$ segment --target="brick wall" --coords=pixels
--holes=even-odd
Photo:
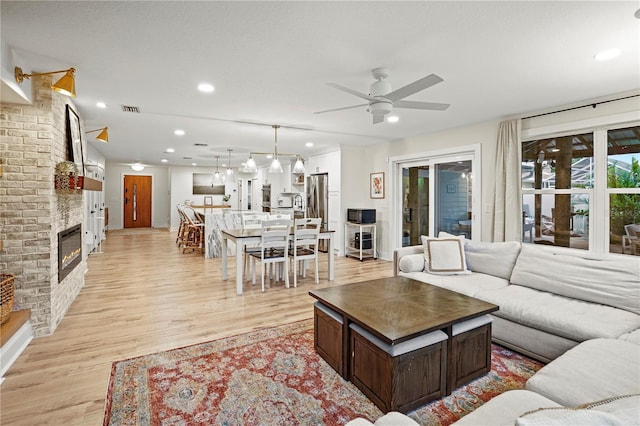
[[[83,194],[57,194],[54,189],[55,164],[67,158],[65,108],[70,99],[51,90],[51,77],[46,76],[33,79],[33,105],[27,105],[2,103],[0,107],[0,161],[3,167],[3,175],[0,179],[0,238],[4,243],[4,250],[0,252],[0,272],[15,274],[15,302],[21,308],[31,308],[31,321],[36,337],[52,334],[84,284],[87,254],[83,252],[83,260],[62,282],[58,284],[57,256],[57,232],[82,222],[83,208]],[[68,221],[63,219],[59,205],[66,200],[70,206]]]

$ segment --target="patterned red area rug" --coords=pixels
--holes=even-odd
[[[313,348],[313,323],[311,319],[209,342],[117,362],[113,364],[106,402],[103,425],[342,425],[356,417],[363,417],[373,421],[384,414],[352,384],[344,380],[316,354]],[[421,425],[448,425],[495,396],[508,390],[523,388],[525,381],[541,367],[540,363],[495,345],[492,349],[492,372],[455,391],[448,397],[431,403],[408,414]]]

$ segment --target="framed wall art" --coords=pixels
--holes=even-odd
[[[66,106],[66,131],[68,152],[69,152],[71,156],[70,160],[76,164],[80,174],[84,176],[84,161],[82,143],[82,136],[79,117],[68,103]]]
[[[379,199],[384,199],[384,172],[370,173],[370,198]]]

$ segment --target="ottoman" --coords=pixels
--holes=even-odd
[[[427,402],[444,396],[446,389],[446,354],[447,334],[441,331],[434,331],[394,345],[389,345],[353,322],[349,325],[350,359],[350,381],[384,412],[395,411],[406,412],[423,405]]]

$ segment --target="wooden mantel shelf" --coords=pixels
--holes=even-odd
[[[69,176],[69,187],[78,190],[102,191],[102,182],[88,177],[82,176],[75,177]],[[55,185],[55,189],[58,189],[58,185],[56,180],[54,178]]]

